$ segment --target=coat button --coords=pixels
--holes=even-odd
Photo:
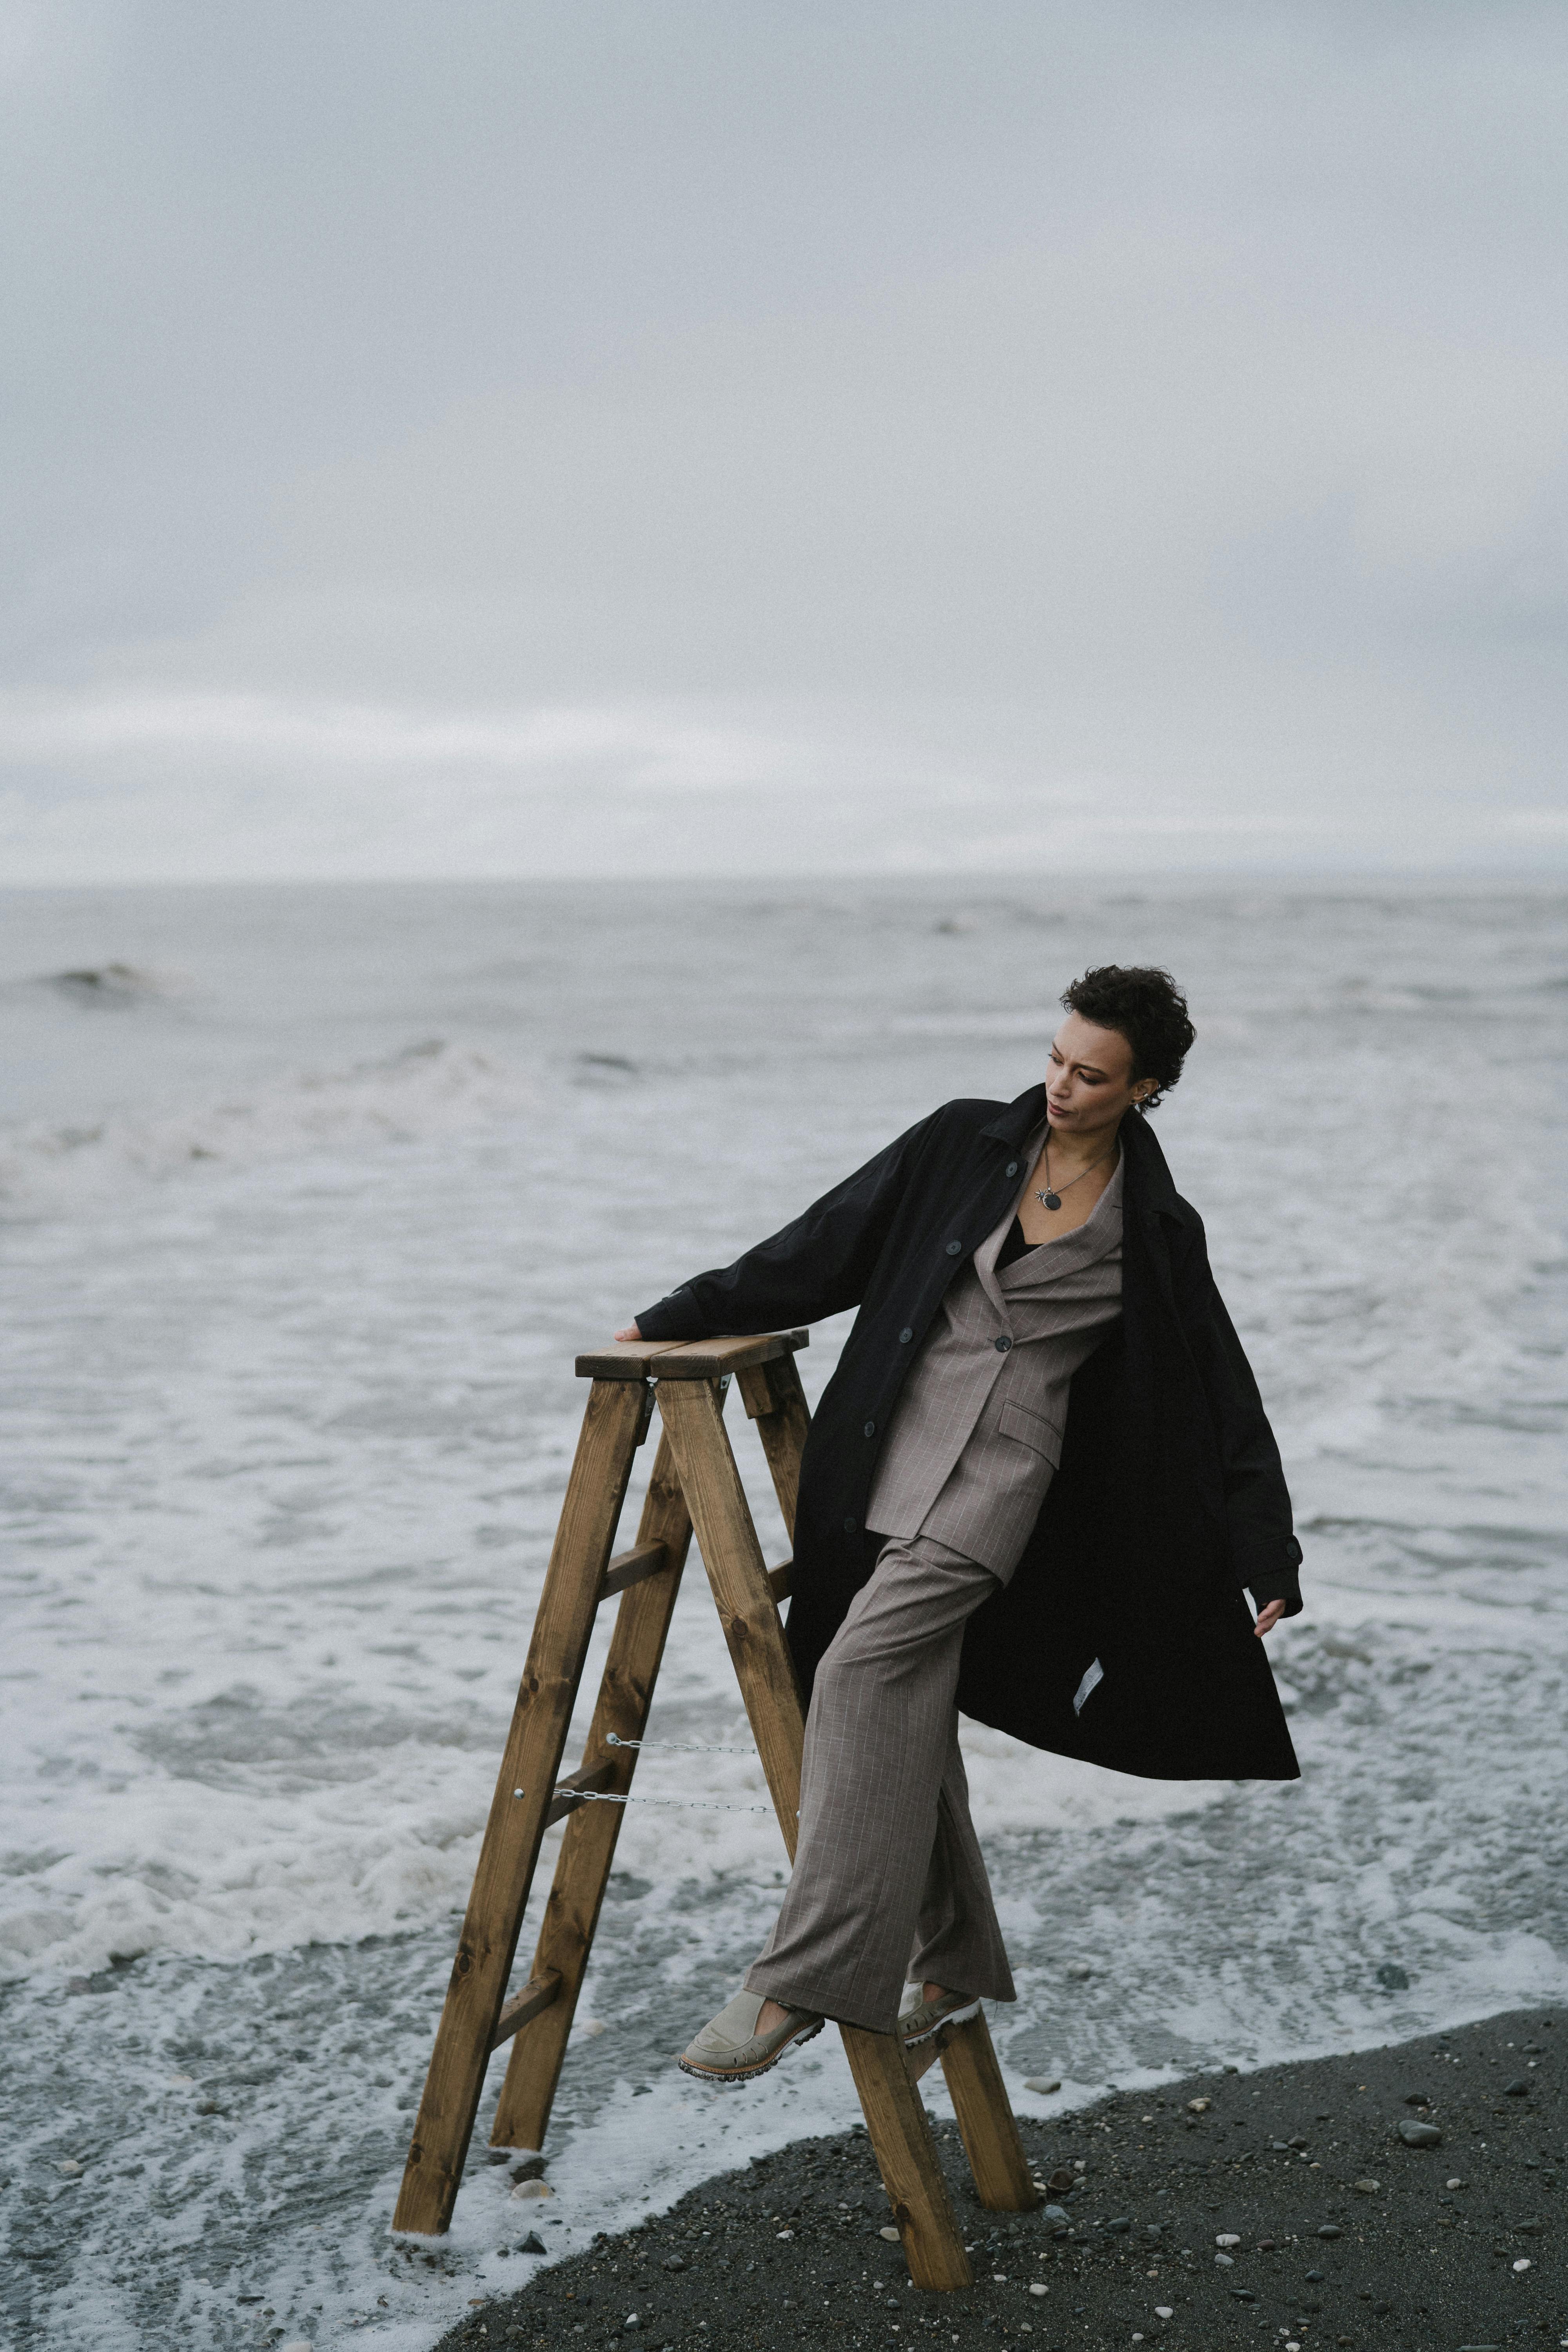
[[[899,1335],[900,1344],[910,1344],[912,1340],[913,1335],[911,1328],[905,1327]]]
[[[962,1244],[957,1241],[952,1241],[946,1246],[946,1254],[951,1257],[955,1257],[962,1254]]]
[[[1003,1335],[996,1338],[994,1341],[994,1346],[997,1351],[1005,1352],[1009,1350],[1014,1343],[1012,1338],[1006,1335]]]
[[[1010,1178],[1015,1177],[1018,1172],[1019,1163],[1016,1160],[1007,1164],[1005,1173]]]
[[[858,1531],[858,1522],[852,1517],[846,1517],[843,1523],[844,1530],[847,1534],[853,1534]]]
[[[874,1436],[876,1430],[876,1424],[874,1420],[868,1420],[864,1425],[864,1435],[868,1439]]]

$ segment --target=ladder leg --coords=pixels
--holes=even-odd
[[[907,2068],[899,2037],[846,2026],[840,2031],[876,2158],[914,2284],[929,2289],[949,2290],[973,2284],[973,2273],[955,2221],[923,2104]]]
[[[711,1382],[662,1381],[657,1396],[787,1848],[795,1856],[804,1717],[796,1678],[722,1419],[721,1399]],[[841,2031],[876,2158],[916,2284],[943,2290],[971,2284],[972,2273],[954,2219],[925,2113],[896,2036],[846,2026]]]
[[[947,2030],[940,2043],[941,2063],[982,2206],[994,2211],[1033,2210],[1042,2201],[1033,2184],[1028,2162],[994,2049],[984,2010],[973,2019]]]
[[[794,1355],[741,1370],[738,1381],[747,1414],[756,1423],[783,1517],[793,1545],[801,1461],[811,1418]]]
[[[639,1433],[643,1399],[641,1383],[595,1380],[590,1394],[395,2210],[394,2228],[421,2234],[443,2234],[449,2223],[571,1716]]]
[[[541,2149],[625,1812],[620,1805],[590,1803],[569,1814],[529,1980],[538,1983],[552,1970],[560,1978],[556,1997],[516,2037],[490,2136],[493,2147]],[[637,1540],[639,1545],[662,1541],[669,1559],[666,1570],[626,1591],[621,1601],[583,1761],[586,1767],[612,1759],[615,1773],[605,1784],[607,1793],[627,1793],[637,1761],[637,1751],[610,1748],[608,1734],[630,1740],[642,1736],[689,1547],[691,1525],[666,1437],[661,1436]]]
[[[742,1486],[725,1430],[717,1384],[708,1381],[659,1381],[658,1402],[786,1846],[793,1860],[796,1840],[804,1718],[798,1685]]]

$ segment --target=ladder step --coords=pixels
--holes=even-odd
[[[667,1547],[661,1541],[637,1546],[613,1558],[608,1564],[599,1595],[600,1602],[663,1570],[669,1565]]]
[[[728,1337],[696,1342],[619,1342],[576,1357],[576,1375],[597,1380],[642,1381],[647,1379],[711,1380],[793,1354],[809,1344],[809,1332],[803,1328],[751,1337]]]
[[[512,2037],[519,2030],[554,2001],[560,1990],[561,1979],[558,1971],[549,1969],[539,1980],[531,1980],[504,2004],[491,2035],[489,2046],[492,2051]]]
[[[793,1559],[765,1572],[776,1603],[789,1598],[792,1590]]]
[[[544,1816],[544,1825],[547,1829],[578,1808],[580,1792],[602,1790],[616,1773],[616,1766],[614,1759],[606,1759],[592,1767],[585,1766],[557,1782]]]

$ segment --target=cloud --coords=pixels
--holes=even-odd
[[[0,250],[15,350],[0,614],[12,689],[0,715],[13,877],[113,872],[600,871],[851,868],[1109,857],[1184,863],[1559,856],[1563,698],[1556,652],[1568,614],[1568,338],[1558,235],[1568,168],[1552,105],[1568,22],[1549,7],[1014,5],[956,14],[921,0],[763,9],[348,0],[334,13],[143,12],[113,0],[21,14],[0,70]]]

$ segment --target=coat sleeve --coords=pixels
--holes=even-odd
[[[1220,1443],[1232,1562],[1237,1583],[1248,1589],[1259,1612],[1272,1601],[1284,1600],[1286,1616],[1301,1612],[1299,1570],[1303,1550],[1294,1532],[1290,1501],[1279,1451],[1250,1364],[1213,1277],[1200,1231],[1182,1288],[1185,1294],[1184,1318],[1210,1404]]]
[[[727,1266],[696,1276],[637,1317],[637,1328],[646,1339],[680,1341],[725,1335],[746,1335],[814,1321],[860,1304],[923,1143],[942,1116],[940,1111],[919,1122],[784,1228]]]

